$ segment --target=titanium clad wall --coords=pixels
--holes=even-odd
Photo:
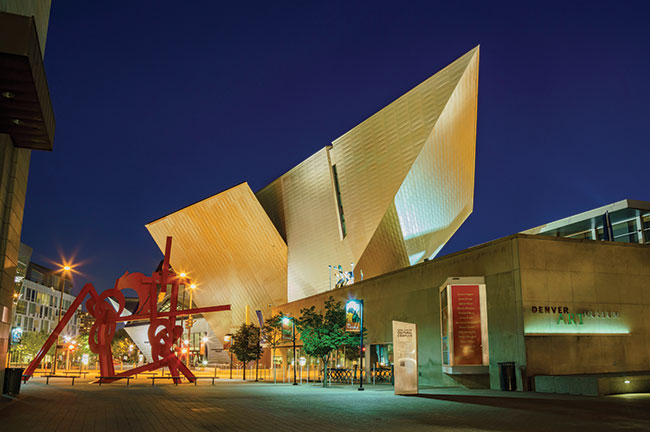
[[[405,246],[397,212],[394,204],[391,204],[380,224],[355,268],[355,280],[360,280],[362,270],[365,279],[381,275],[393,270],[395,270],[409,266],[408,256]]]
[[[215,334],[220,336],[229,331],[231,326],[245,322],[245,309],[248,304],[253,312],[258,309],[267,314],[270,306],[286,302],[287,258],[287,247],[250,189],[246,182],[145,225],[160,249],[164,251],[166,236],[173,236],[171,263],[176,272],[186,272],[198,284],[194,296],[195,303],[200,306],[231,304],[232,311],[204,314]]]
[[[475,52],[418,157],[408,173],[395,198],[395,204],[409,259],[411,265],[421,262],[425,258],[433,258],[470,214],[473,208],[478,78],[478,60],[479,52]]]
[[[353,261],[352,252],[345,247],[349,244],[340,241],[339,220],[335,199],[327,148],[323,148],[280,178],[284,220],[288,250],[288,285],[287,298],[296,299],[326,291],[329,286],[329,264],[340,264],[346,266]],[[280,201],[273,201],[271,197],[272,189],[267,187],[256,194],[265,208],[271,214],[279,212],[270,206]]]
[[[478,46],[333,142],[332,156],[338,168],[343,202],[349,234],[345,241],[349,243],[357,260],[361,256],[420,152],[463,74],[477,51]],[[436,196],[429,196],[427,200],[435,200]]]
[[[329,290],[329,265],[340,265],[348,272],[351,262],[368,278],[416,263],[436,253],[472,211],[478,65],[478,46],[445,68],[333,142],[331,148],[323,149],[257,193],[258,198],[279,231],[283,232],[288,246],[288,299],[291,301]],[[347,235],[342,240],[331,165],[336,165]]]

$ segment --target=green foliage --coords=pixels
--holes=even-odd
[[[128,333],[123,329],[119,329],[115,334],[113,340],[111,344],[111,348],[113,355],[113,357],[122,360],[127,356],[127,361],[133,361],[137,360],[137,355],[138,351],[135,344],[128,335]]]
[[[262,351],[260,340],[260,328],[252,324],[248,325],[242,324],[235,334],[232,337],[232,342],[229,351],[235,355],[238,360],[244,363],[243,378],[245,381],[246,365],[249,361],[257,360],[261,357]]]
[[[281,334],[282,326],[281,322],[283,315],[281,311],[279,314],[270,317],[265,320],[264,325],[262,329],[264,339],[267,345],[273,348],[278,347],[282,342],[282,332]]]
[[[260,359],[262,351],[259,341],[260,331],[259,333],[259,328],[252,324],[248,325],[242,324],[235,334],[233,335],[230,350],[236,357],[240,361],[245,363],[250,361]]]
[[[89,347],[88,342],[89,336],[87,335],[82,335],[77,338],[78,346],[77,350],[79,354],[86,354],[93,355],[93,354]]]
[[[301,309],[301,317],[295,322],[300,333],[300,338],[303,343],[303,349],[308,355],[321,358],[325,367],[330,354],[343,345],[353,345],[358,339],[357,335],[345,331],[346,319],[346,313],[340,302],[335,300],[330,296],[325,302],[325,310],[317,312],[314,306]]]
[[[282,325],[281,321],[283,317],[283,313],[281,311],[280,313],[270,317],[265,320],[262,330],[265,343],[272,348],[271,352],[274,383],[277,382],[276,372],[275,353],[276,348],[282,344]]]
[[[21,361],[26,362],[31,361],[45,343],[50,334],[44,331],[39,332],[25,332],[20,343],[11,346],[11,352],[19,355]],[[54,353],[54,343],[48,352],[48,354],[53,355]]]

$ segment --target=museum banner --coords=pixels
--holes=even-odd
[[[353,299],[347,301],[345,306],[346,314],[346,332],[359,332],[361,325],[361,319],[363,311],[363,304],[362,300]]]
[[[392,321],[393,331],[394,371],[394,393],[397,395],[418,394],[418,367],[417,344],[417,328],[416,324],[397,321]]]

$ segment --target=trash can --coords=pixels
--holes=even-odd
[[[22,368],[6,368],[5,373],[3,389],[3,394],[11,395],[14,396],[19,394],[21,384],[22,376],[24,369]]]
[[[500,384],[501,391],[516,391],[517,387],[516,380],[515,362],[502,362],[498,364]]]

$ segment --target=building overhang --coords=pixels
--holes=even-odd
[[[24,16],[0,12],[0,133],[8,134],[16,147],[51,151],[53,147],[55,121],[40,47],[33,17]]]

